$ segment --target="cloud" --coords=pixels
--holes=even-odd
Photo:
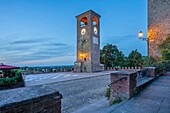
[[[65,65],[72,64],[73,64],[73,60],[75,56],[64,56],[60,57],[56,57],[44,59],[42,60],[43,59],[35,60],[31,60],[20,62],[17,63],[20,65],[27,65],[25,64],[30,65],[40,65],[44,64],[45,65],[53,65],[51,64],[56,65],[63,65],[67,64]]]
[[[9,44],[27,44],[36,42],[36,40],[20,40],[18,41],[14,41]]]
[[[101,42],[102,46],[104,44],[110,43],[114,44],[115,43],[120,43],[126,41],[135,39],[133,38],[137,36],[135,35],[123,35],[121,36],[110,36],[102,37]]]
[[[42,45],[47,46],[56,46],[58,47],[61,46],[59,47],[63,46],[67,46],[67,44],[63,43],[47,43]]]
[[[52,42],[42,44],[38,43],[33,46],[31,43],[28,45],[15,44],[12,46],[4,46],[3,52],[4,53],[0,55],[0,57],[3,56],[5,56],[2,61],[5,63],[11,62],[9,63],[15,62],[12,64],[17,65],[18,65],[18,62],[23,62],[28,63],[25,61],[36,61],[50,59],[55,57],[56,58],[64,57],[68,56],[73,56],[75,55],[74,46],[59,42],[58,43]],[[74,62],[74,60],[71,61]],[[27,65],[26,63],[25,65]],[[22,64],[23,66],[23,63]]]

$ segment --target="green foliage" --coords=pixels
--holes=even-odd
[[[11,86],[16,84],[18,82],[13,78],[0,78],[0,86]]]
[[[157,67],[158,74],[159,73],[163,71],[163,70],[166,71],[170,71],[170,61],[161,61],[163,62],[158,62],[153,65],[153,66]]]
[[[105,98],[106,96],[109,100],[110,96],[110,88],[108,88],[106,89]]]
[[[159,45],[161,46],[159,46],[161,50],[161,59],[154,64],[154,67],[155,65],[158,69],[158,71],[163,71],[161,70],[170,71],[170,33],[167,38],[166,37],[166,41],[165,39],[162,44]]]
[[[123,65],[124,61],[125,58],[123,53],[121,52],[123,51],[119,51],[117,47],[117,46],[110,44],[108,44],[104,46],[102,50],[100,50],[100,59],[101,63],[105,65],[105,67],[121,66]]]
[[[115,100],[111,103],[113,104],[117,104],[123,101],[119,98]]]
[[[170,33],[167,38],[165,39],[167,40],[165,40],[161,43],[159,47],[161,48],[159,49],[165,49],[170,50]]]
[[[142,55],[136,50],[138,49],[134,50],[129,54],[129,55],[127,59],[128,65],[129,66],[131,67],[136,66],[142,67],[143,66],[143,62]]]
[[[140,93],[140,89],[138,88],[137,87],[134,91],[134,93],[135,95]]]
[[[10,86],[15,85],[19,82],[23,82],[24,81],[22,77],[22,72],[19,70],[15,70],[13,71],[15,74],[16,75],[11,78],[7,77],[8,78],[0,78],[0,86]]]
[[[130,53],[128,57],[125,57],[125,56],[122,51],[119,51],[117,47],[117,46],[110,44],[108,44],[104,46],[102,50],[100,50],[100,61],[103,65],[104,64],[105,67],[113,67],[118,66],[122,67],[126,67],[130,66],[128,67],[138,66],[142,67],[143,63],[142,55],[136,50],[134,50]]]
[[[162,57],[162,61],[165,61],[170,60],[170,50],[166,49],[162,49],[161,52]]]
[[[142,58],[144,62],[143,61],[143,66],[146,67],[152,66],[155,62],[156,64],[156,61],[153,57],[149,56],[150,57],[146,56],[143,56]]]

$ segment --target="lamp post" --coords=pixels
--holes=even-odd
[[[143,37],[143,32],[141,30],[138,34],[139,39],[144,40],[142,41],[147,41],[147,47],[148,51],[147,56],[149,56],[149,44],[148,37]]]

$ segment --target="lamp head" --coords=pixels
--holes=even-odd
[[[143,32],[141,30],[138,34],[138,38],[139,36],[140,40],[143,36]]]

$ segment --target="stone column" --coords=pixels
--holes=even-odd
[[[136,88],[136,79],[137,73],[135,73],[124,71],[118,71],[120,72],[111,73],[110,76],[111,80],[110,89],[110,104],[115,100],[120,99],[122,100],[129,99],[133,96],[135,88]]]

